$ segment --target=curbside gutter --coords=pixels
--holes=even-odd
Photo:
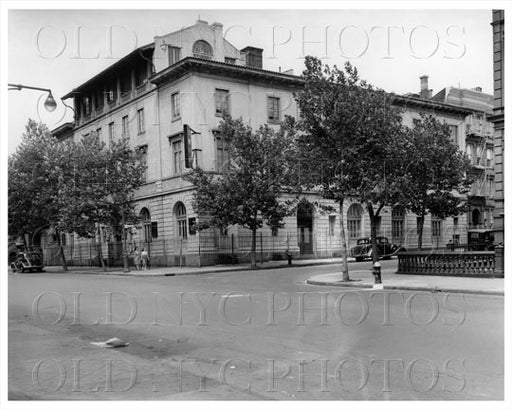
[[[478,294],[485,295],[504,296],[504,291],[485,290],[465,289],[444,288],[434,287],[411,286],[389,285],[384,285],[379,286],[378,290],[393,290],[416,291],[422,291],[434,293],[440,292],[445,293],[455,293]],[[320,281],[312,279],[306,280],[306,284],[324,286],[329,286],[353,288],[373,289],[374,285],[369,283],[331,282]]]

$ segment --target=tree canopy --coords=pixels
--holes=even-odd
[[[197,188],[194,197],[194,207],[201,219],[198,224],[199,228],[212,227],[226,228],[232,225],[238,225],[252,231],[251,264],[255,268],[256,230],[262,227],[264,223],[274,228],[283,227],[283,218],[289,213],[290,204],[279,199],[288,186],[290,188],[293,178],[293,172],[290,162],[294,148],[289,135],[284,128],[276,131],[265,124],[255,131],[240,119],[234,120],[226,116],[219,126],[219,135],[224,139],[228,153],[225,163],[220,164],[220,174],[205,171],[199,168],[187,177]]]
[[[143,161],[141,155],[131,149],[126,141],[115,142],[109,148],[93,133],[77,142],[71,140],[59,141],[53,137],[45,125],[29,119],[21,144],[14,154],[9,157],[9,206],[9,234],[16,237],[35,233],[45,227],[56,233],[60,244],[60,232],[76,233],[85,237],[92,237],[100,224],[119,227],[124,216],[130,217],[134,204],[130,201],[135,190],[142,184],[146,165]],[[66,264],[61,248],[61,254],[64,268]]]

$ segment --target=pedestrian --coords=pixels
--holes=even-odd
[[[142,267],[143,270],[147,270],[148,265],[149,263],[149,256],[147,250],[144,248],[143,248],[141,253]]]
[[[134,251],[134,263],[137,270],[140,270],[141,268],[141,252],[137,246]]]

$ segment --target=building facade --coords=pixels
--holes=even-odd
[[[220,172],[226,159],[226,142],[218,131],[219,122],[225,112],[256,128],[263,124],[278,128],[286,115],[297,116],[297,108],[293,93],[302,87],[304,79],[289,72],[273,72],[262,69],[263,50],[253,47],[238,50],[223,37],[222,24],[198,21],[195,25],[167,35],[155,38],[154,43],[141,47],[67,94],[64,99],[73,101],[76,123],[63,125],[53,132],[57,137],[78,139],[90,133],[96,133],[106,144],[123,137],[132,147],[144,153],[147,165],[146,182],[137,192],[134,199],[141,222],[129,235],[129,244],[149,247],[153,263],[161,265],[196,265],[248,260],[250,248],[250,234],[242,228],[232,227],[223,232],[216,230],[196,232],[194,228],[199,218],[192,206],[194,187],[182,177],[191,170],[185,166],[184,126],[192,130],[192,166],[199,166],[207,171]],[[330,257],[340,255],[340,212],[324,212],[325,205],[334,205],[313,191],[307,195],[295,214],[286,218],[284,229],[274,230],[264,227],[259,234],[258,247],[262,259],[283,258],[288,249],[297,257]],[[450,125],[461,150],[465,150],[468,125],[474,109],[444,101],[410,95],[396,97],[394,102],[404,108],[404,123],[412,127],[422,112],[432,113]],[[391,207],[382,210],[378,234],[411,249],[417,246],[417,217],[399,207]],[[426,218],[423,243],[427,247],[443,247],[450,239],[466,243],[467,214],[448,220]],[[342,211],[346,223],[350,248],[359,238],[370,234],[370,220],[362,204],[354,200],[346,200]],[[68,259],[82,261],[84,240],[70,234],[67,244]],[[103,253],[116,252],[110,229],[104,226]]]

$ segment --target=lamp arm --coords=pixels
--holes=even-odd
[[[12,87],[11,90],[15,90],[28,89],[44,91],[51,93],[51,91],[50,89],[37,87],[27,86],[19,84],[8,84],[9,87]]]

